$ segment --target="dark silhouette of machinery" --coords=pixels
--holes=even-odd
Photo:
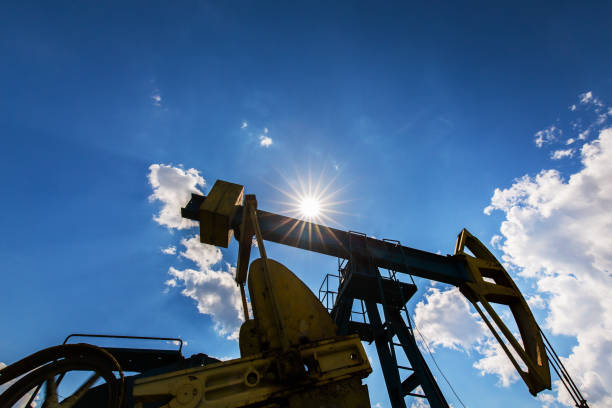
[[[236,281],[240,287],[245,317],[239,336],[241,358],[222,362],[201,353],[185,359],[180,351],[106,348],[85,344],[66,344],[43,350],[0,370],[0,385],[16,380],[0,397],[0,408],[12,407],[19,401],[30,403],[43,386],[45,390],[43,407],[175,408],[218,407],[370,407],[368,392],[362,380],[372,371],[361,341],[375,342],[392,408],[406,408],[405,397],[425,398],[433,408],[449,406],[417,345],[406,303],[416,291],[415,283],[401,282],[397,274],[408,274],[454,285],[470,301],[491,331],[533,395],[551,387],[550,364],[570,391],[577,408],[588,406],[538,326],[525,300],[509,275],[487,248],[465,229],[459,233],[453,255],[443,256],[403,246],[397,241],[377,239],[259,210],[254,194],[243,196],[244,187],[218,180],[207,197],[194,194],[182,212],[183,217],[199,221],[201,242],[227,248],[234,234],[239,244]],[[336,284],[330,287],[330,273],[319,290],[320,300],[285,266],[267,257],[264,241],[275,242],[336,257],[340,260]],[[87,371],[92,374],[72,395],[62,399],[57,394],[57,385],[69,371]],[[518,340],[493,308],[492,304],[508,305],[520,334]],[[362,307],[362,320],[351,319],[355,301]],[[260,256],[249,265],[254,237]],[[398,365],[397,352],[404,353],[411,366]],[[249,316],[245,284],[248,288],[254,318]],[[123,377],[127,371],[140,374]],[[388,277],[381,274],[381,269],[388,271]]]

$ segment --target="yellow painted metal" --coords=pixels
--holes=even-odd
[[[512,279],[504,268],[490,251],[475,237],[464,228],[458,237],[455,249],[455,256],[465,260],[471,281],[460,286],[461,291],[475,307],[478,312],[494,335],[533,395],[545,389],[551,389],[550,372],[544,344],[537,324],[524,298]],[[520,333],[522,344],[516,338],[492,307],[491,303],[507,305],[510,309]],[[467,254],[465,248],[469,249],[474,256]],[[484,308],[487,314],[480,308],[479,303]],[[488,320],[487,313],[493,321]]]
[[[237,205],[242,203],[244,187],[240,185],[220,180],[217,180],[213,186],[205,201],[201,205],[199,213],[200,221],[200,242],[227,248],[234,232],[231,228],[231,223]]]
[[[251,207],[257,208],[257,201],[255,195],[246,195],[242,213],[242,219],[240,228],[239,247],[237,262],[235,279],[237,283],[244,284],[246,281],[251,252],[252,240],[255,233],[253,223],[250,216],[252,212]]]
[[[340,408],[370,408],[370,403],[366,385],[360,383],[372,371],[369,361],[358,335],[336,336],[337,328],[328,313],[308,287],[283,265],[271,259],[261,258],[250,263],[248,285],[254,318],[245,322],[241,327],[239,339],[241,358],[203,367],[192,368],[134,380],[133,397],[135,404],[151,401],[170,401],[162,408],[206,408],[271,407],[305,408],[326,406]],[[285,341],[285,347],[281,341],[281,336]]]
[[[293,408],[322,405],[304,405],[308,401],[312,402],[321,400],[334,401],[336,407],[370,407],[366,386],[360,384],[360,379],[368,375],[371,371],[367,356],[358,336],[352,335],[332,338],[295,347],[296,354],[307,368],[304,377],[299,380],[290,382],[280,377],[279,367],[283,356],[279,353],[260,354],[203,367],[199,367],[136,379],[134,383],[133,396],[135,402],[159,401],[172,396],[171,401],[163,408],[220,408],[247,407],[265,402],[284,401],[285,405]],[[356,395],[348,395],[344,393],[352,390]]]
[[[284,333],[290,345],[298,345],[333,337],[337,334],[337,328],[328,313],[308,287],[283,265],[271,259],[267,259],[269,274],[269,284],[278,305],[278,313],[283,327]],[[268,285],[264,277],[264,259],[257,259],[250,264],[248,279],[248,287],[256,324],[256,333],[260,340],[262,351],[281,348],[274,319],[274,305],[268,289]]]

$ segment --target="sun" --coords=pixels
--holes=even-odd
[[[314,219],[318,217],[321,211],[321,204],[319,200],[315,197],[309,196],[305,196],[307,197],[303,197],[299,203],[299,210],[303,218],[310,220]]]
[[[269,184],[282,193],[286,200],[276,201],[284,207],[284,212],[300,221],[317,224],[339,224],[332,216],[345,213],[338,210],[339,206],[347,201],[337,199],[343,188],[338,189],[333,186],[337,175],[327,176],[324,170],[314,180],[310,170],[304,178],[297,175],[292,179],[287,178],[286,175],[281,175],[286,184],[282,187],[278,185]]]

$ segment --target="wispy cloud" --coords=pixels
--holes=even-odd
[[[601,100],[594,96],[592,91],[589,91],[584,93],[579,96],[580,103],[584,105],[590,105],[588,104],[594,105],[599,107],[603,107],[603,104]]]
[[[154,90],[151,96],[151,99],[154,106],[161,107],[162,105],[162,97],[160,92],[157,88],[156,90]]]
[[[578,138],[581,140],[586,140],[587,137],[590,133],[590,129],[583,130],[585,131],[580,132]]]
[[[555,141],[558,137],[562,135],[562,131],[552,124],[551,126],[545,129],[538,131],[534,136],[534,141],[537,147],[540,148],[544,145]]]
[[[176,253],[176,247],[174,246],[169,246],[169,247],[162,249],[161,252],[165,254],[171,255],[175,255]]]
[[[267,148],[273,144],[273,141],[271,137],[264,135],[260,135],[259,138],[259,142],[260,146],[265,147]]]
[[[555,160],[559,160],[568,157],[572,157],[574,153],[574,149],[566,149],[564,150],[558,150],[554,151],[551,155],[551,159]]]

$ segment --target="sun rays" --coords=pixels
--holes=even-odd
[[[284,199],[276,202],[282,205],[282,212],[294,218],[304,221],[311,222],[316,224],[339,225],[339,221],[334,216],[345,214],[337,208],[348,200],[340,200],[338,197],[343,188],[334,188],[335,177],[327,177],[323,170],[315,180],[310,170],[305,178],[298,175],[292,179],[287,178],[285,175],[281,175],[284,182],[284,186],[272,186],[284,195]]]

